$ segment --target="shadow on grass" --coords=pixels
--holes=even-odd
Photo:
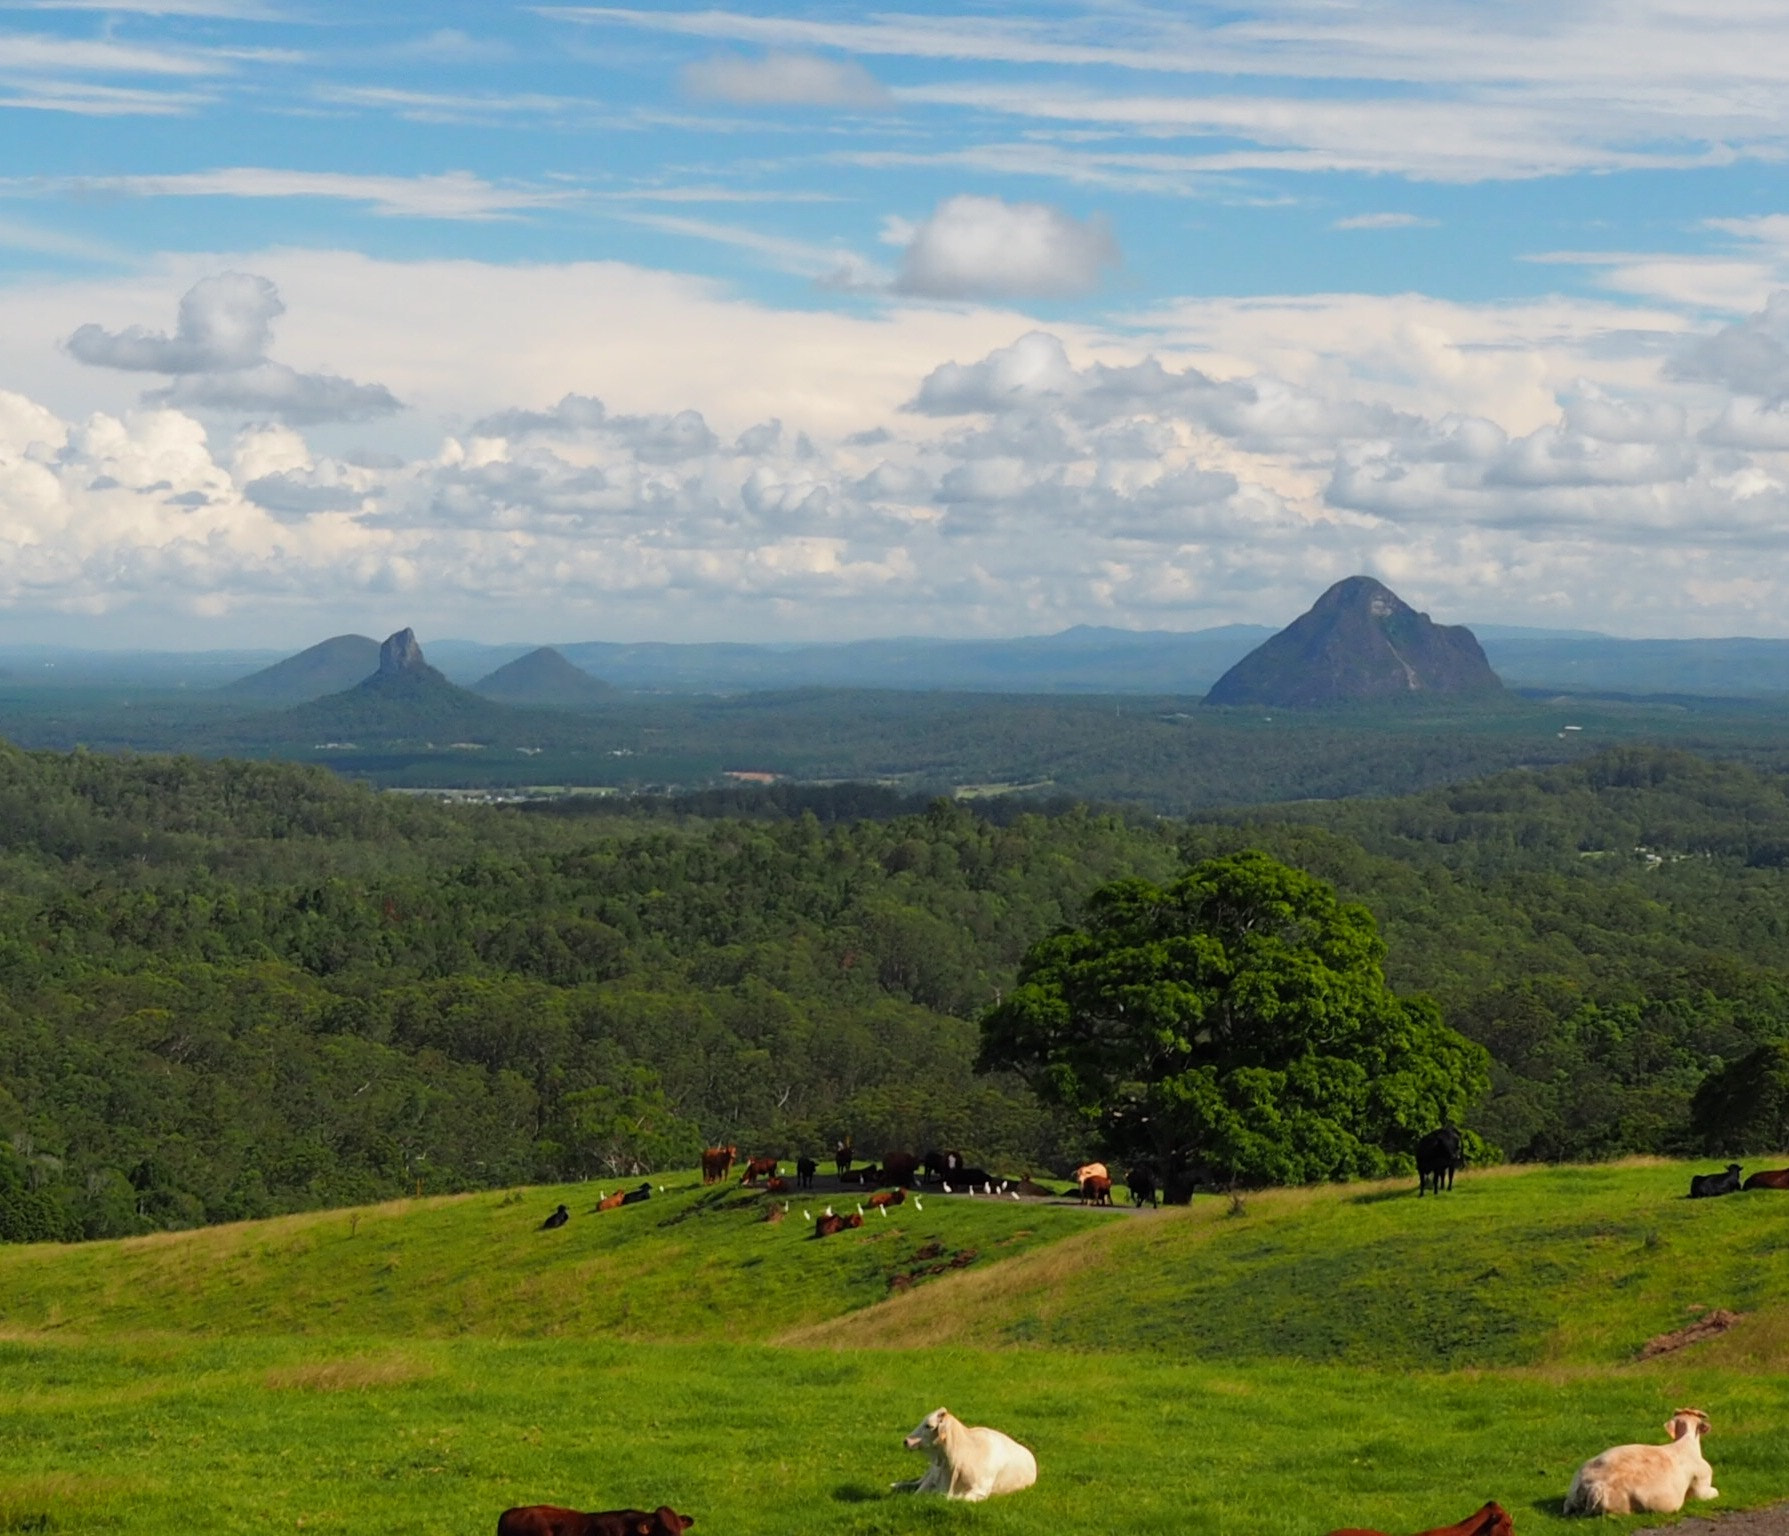
[[[1405,1188],[1380,1190],[1348,1197],[1348,1203],[1359,1205],[1369,1205],[1413,1198],[1416,1193]]]
[[[859,1504],[879,1501],[887,1497],[886,1491],[859,1483],[838,1485],[832,1492],[833,1499],[837,1502],[852,1504]]]
[[[1562,1505],[1562,1496],[1555,1495],[1547,1498],[1537,1499],[1530,1502],[1529,1507],[1538,1514],[1550,1517],[1560,1517]]]

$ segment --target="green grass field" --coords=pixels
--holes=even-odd
[[[0,1531],[367,1531],[487,1534],[510,1503],[676,1504],[706,1533],[1256,1531],[1311,1536],[1351,1523],[1402,1532],[1455,1520],[1495,1496],[1525,1534],[1566,1528],[1557,1506],[1576,1464],[1611,1443],[1657,1438],[1672,1407],[1705,1407],[1721,1509],[1789,1498],[1779,1431],[1789,1411],[1789,1198],[1762,1194],[1688,1203],[1684,1166],[1645,1164],[1468,1175],[1450,1198],[1416,1201],[1406,1185],[1277,1192],[1138,1217],[1003,1202],[933,1199],[824,1242],[808,1241],[800,1210],[771,1226],[756,1198],[679,1179],[647,1205],[594,1216],[591,1186],[426,1200],[107,1244],[0,1251]],[[938,1405],[1011,1431],[1038,1452],[1038,1487],[976,1508],[888,1494],[887,1483],[920,1470],[899,1436]],[[1639,1346],[1714,1306],[1747,1314],[1725,1336],[1641,1363]],[[560,1198],[577,1214],[561,1232],[536,1227]]]

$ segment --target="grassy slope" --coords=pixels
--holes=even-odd
[[[794,1201],[783,1224],[765,1223],[766,1197],[733,1184],[706,1189],[686,1175],[666,1178],[667,1193],[638,1206],[593,1215],[600,1184],[547,1187],[515,1195],[483,1194],[402,1201],[356,1211],[315,1213],[114,1242],[58,1247],[0,1248],[0,1317],[15,1328],[57,1328],[85,1334],[166,1331],[232,1335],[276,1334],[594,1336],[675,1341],[765,1339],[799,1321],[828,1318],[884,1299],[891,1274],[912,1271],[920,1248],[934,1241],[949,1255],[972,1251],[979,1265],[1088,1228],[1089,1216],[1075,1209],[1005,1207],[990,1201],[926,1200],[922,1211],[907,1205],[851,1235],[814,1243],[802,1210],[853,1209],[860,1195]],[[539,1220],[562,1200],[575,1215],[564,1229],[539,1231]]]
[[[510,1502],[678,1504],[712,1534],[1168,1531],[1310,1536],[1350,1523],[1401,1531],[1450,1521],[1497,1496],[1527,1536],[1567,1531],[1557,1503],[1579,1460],[1616,1441],[1654,1438],[1669,1408],[1691,1402],[1709,1409],[1721,1508],[1789,1496],[1779,1432],[1788,1410],[1782,1265],[1768,1250],[1789,1238],[1789,1196],[1687,1203],[1680,1165],[1474,1175],[1439,1203],[1373,1187],[1254,1196],[1238,1218],[1216,1201],[1144,1219],[946,1200],[820,1244],[760,1221],[739,1195],[688,1188],[642,1208],[590,1217],[591,1187],[427,1201],[115,1244],[0,1252],[0,1530],[83,1531],[483,1533]],[[1032,1493],[974,1509],[886,1496],[888,1481],[915,1473],[898,1435],[939,1402],[1012,1431],[1037,1449],[1043,1476]],[[1689,1304],[1755,1309],[1727,1338],[1643,1364],[1624,1363],[1647,1333],[1682,1322]],[[983,1255],[973,1267],[885,1303],[886,1277],[929,1237]],[[1480,1329],[1470,1350],[1430,1310],[1400,1305],[1421,1290],[1508,1327]],[[537,1232],[538,1218],[562,1197],[579,1213],[563,1232]],[[836,1348],[787,1348],[753,1341],[779,1335]]]
[[[1614,1166],[1514,1169],[1464,1176],[1447,1197],[1416,1201],[1407,1183],[1272,1192],[1250,1196],[1240,1217],[1216,1199],[1152,1219],[1114,1225],[951,1281],[948,1296],[896,1298],[877,1316],[876,1337],[891,1345],[960,1342],[1157,1351],[1212,1360],[1286,1358],[1397,1368],[1620,1364],[1652,1336],[1683,1326],[1694,1308],[1724,1307],[1750,1315],[1732,1335],[1700,1350],[1781,1368],[1789,1365],[1789,1198],[1762,1191],[1714,1201],[1687,1201],[1687,1168],[1655,1161]],[[820,1323],[791,1334],[790,1342],[827,1343],[846,1336],[836,1323]]]

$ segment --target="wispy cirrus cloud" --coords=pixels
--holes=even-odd
[[[35,192],[103,193],[135,197],[207,197],[261,199],[316,198],[362,203],[381,216],[450,220],[496,220],[579,201],[581,192],[535,187],[504,187],[463,171],[411,177],[234,166],[215,170],[161,174],[49,178],[0,182],[0,189],[16,195]]]
[[[685,66],[680,77],[685,91],[696,98],[748,106],[878,109],[893,105],[889,92],[859,63],[802,53],[774,52],[761,58],[719,56]]]
[[[1439,221],[1405,212],[1381,212],[1355,215],[1338,219],[1329,226],[1338,231],[1407,229],[1436,227]]]
[[[183,16],[248,21],[274,21],[288,19],[286,11],[259,0],[0,0],[0,10],[98,12],[152,16]]]
[[[998,18],[884,14],[864,20],[610,7],[545,7],[539,14],[592,27],[624,27],[695,39],[798,50],[1034,69],[1037,79],[948,79],[891,88],[896,102],[1066,123],[1099,124],[1142,136],[1229,139],[1220,149],[1242,155],[1201,169],[1353,170],[1457,181],[1716,164],[1789,154],[1789,119],[1780,106],[1789,71],[1778,19],[1752,0],[1715,0],[1694,8],[1659,3],[1639,10],[1604,0],[1552,11],[1393,1],[1370,9],[1293,3],[1259,15],[1231,12],[1209,18],[1163,7],[1093,8]],[[1113,72],[1150,81],[1144,91],[1109,82]],[[1098,89],[1070,82],[1100,71]],[[1310,91],[1316,80],[1344,90]]]

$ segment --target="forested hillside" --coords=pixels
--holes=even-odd
[[[1192,825],[1072,810],[991,821],[944,800],[917,814],[825,824],[785,794],[759,817],[590,817],[440,806],[352,787],[319,770],[242,762],[0,752],[0,1127],[15,1151],[0,1161],[0,1218],[8,1237],[118,1233],[376,1197],[688,1163],[703,1140],[788,1151],[852,1132],[861,1148],[948,1141],[1000,1165],[1044,1167],[1082,1149],[1013,1079],[973,1073],[980,1015],[1008,986],[1026,946],[1077,914],[1084,894],[1117,875],[1170,878],[1183,859],[1255,845],[1312,871],[1377,915],[1398,990],[1433,992],[1451,1024],[1491,1047],[1496,1084],[1470,1123],[1512,1157],[1573,1157],[1692,1147],[1691,1097],[1708,1073],[1789,1032],[1789,805],[1777,776],[1639,749],[1400,800],[1305,805]]]

